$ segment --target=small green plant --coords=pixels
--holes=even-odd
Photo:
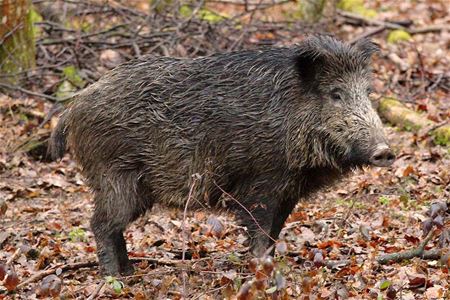
[[[380,290],[385,290],[391,286],[392,284],[392,282],[388,280],[383,280],[380,285]]]
[[[73,242],[81,241],[84,242],[87,240],[86,237],[86,233],[84,229],[80,228],[75,228],[71,230],[69,234],[69,239]]]
[[[79,89],[83,88],[86,83],[80,75],[79,71],[72,65],[63,68],[63,76],[64,80],[58,87],[56,93],[56,97],[60,99],[64,99],[69,97],[75,93]]]
[[[113,289],[116,294],[120,294],[121,293],[124,286],[124,284],[122,281],[116,280],[118,279],[112,276],[106,276],[105,279],[106,283]]]
[[[242,261],[240,257],[233,252],[228,255],[228,260],[234,264],[242,264]]]
[[[384,196],[380,196],[378,200],[380,204],[385,205],[385,206],[389,205],[390,201],[390,199],[388,197]]]

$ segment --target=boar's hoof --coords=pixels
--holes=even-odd
[[[126,276],[133,275],[134,271],[134,268],[131,262],[125,265],[120,267],[120,274],[124,276]]]
[[[250,251],[253,256],[259,258],[263,257],[268,254],[271,255],[273,255],[273,250],[269,253],[267,253],[268,248],[270,247],[265,238],[258,237],[260,238],[256,239],[252,239],[250,247]]]

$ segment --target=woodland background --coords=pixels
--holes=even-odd
[[[449,299],[450,233],[449,201],[450,191],[450,4],[444,0],[386,1],[341,0],[206,0],[137,0],[133,1],[105,0],[0,0],[0,299],[30,299],[51,297],[63,299],[421,299]],[[92,210],[91,197],[69,153],[61,162],[50,161],[46,155],[46,141],[58,118],[58,114],[69,101],[72,94],[97,80],[100,76],[120,63],[145,54],[191,57],[258,47],[288,45],[301,41],[310,33],[331,34],[351,43],[367,36],[380,45],[381,53],[374,60],[375,74],[373,100],[386,125],[389,139],[398,156],[393,166],[387,169],[373,168],[358,172],[331,188],[299,204],[288,220],[276,248],[276,257],[250,261],[245,254],[246,231],[234,224],[232,215],[213,215],[209,212],[193,211],[185,219],[182,212],[158,207],[130,227],[126,234],[130,256],[135,259],[136,274],[128,277],[104,277],[98,272],[93,236],[89,229],[89,220]],[[183,234],[187,243],[183,258]]]

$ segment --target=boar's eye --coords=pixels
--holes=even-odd
[[[343,99],[341,91],[339,89],[335,89],[333,90],[332,90],[330,95],[332,100],[337,101],[342,101]]]
[[[367,95],[371,95],[373,92],[373,91],[372,87],[368,87],[366,90]]]

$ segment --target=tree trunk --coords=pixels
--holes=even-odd
[[[33,67],[35,63],[35,48],[33,26],[31,16],[31,2],[28,0],[0,0],[0,73],[4,75],[11,75],[11,77],[1,77],[0,81],[16,82],[15,74]]]
[[[313,23],[318,21],[322,18],[324,10],[327,0],[300,0],[299,3],[302,20]]]

